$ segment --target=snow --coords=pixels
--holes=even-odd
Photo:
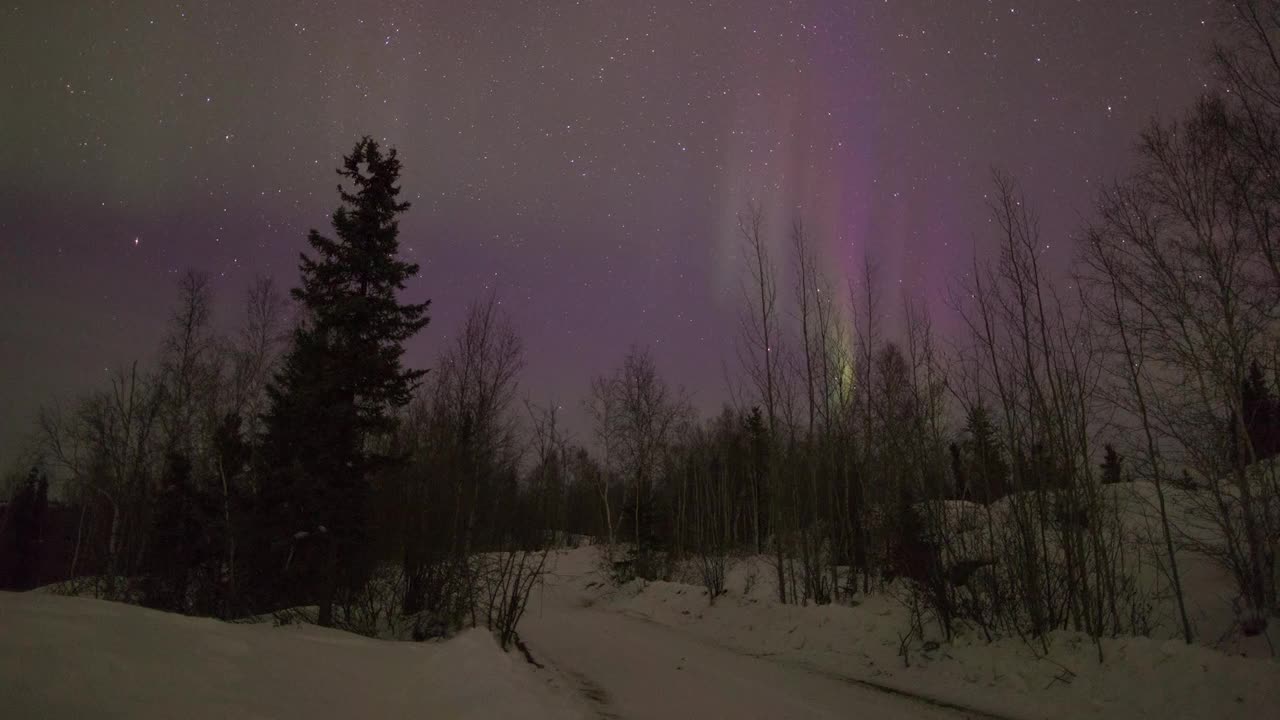
[[[1239,632],[1235,583],[1225,567],[1202,551],[1223,545],[1222,532],[1211,516],[1213,501],[1206,488],[1196,493],[1166,485],[1164,493],[1188,617],[1197,642],[1231,654],[1270,658],[1274,646],[1280,651],[1280,623],[1272,623],[1267,636],[1246,637]],[[1123,557],[1128,572],[1134,573],[1138,592],[1133,599],[1139,603],[1150,603],[1151,636],[1158,639],[1181,637],[1181,628],[1159,516],[1157,492],[1153,483],[1128,482],[1102,486],[1103,499],[1108,511],[1104,526],[1118,519],[1117,537],[1123,542]],[[950,542],[945,549],[949,560],[998,558],[1003,554],[999,539],[1009,534],[1015,502],[1032,503],[1030,497],[1013,493],[985,507],[969,502],[949,501],[940,504]],[[1052,550],[1057,548],[1055,534],[1050,532],[1047,544]]]
[[[561,554],[558,579],[533,601],[520,629],[535,658],[576,682],[579,693],[593,703],[598,717],[640,719],[695,718],[732,718],[736,720],[766,720],[861,717],[888,720],[927,720],[962,716],[952,710],[884,693],[802,667],[771,662],[736,652],[674,627],[639,619],[608,606],[584,607],[580,581],[592,575],[573,574],[573,566],[594,562],[591,550]]]
[[[1152,486],[1130,483],[1107,487],[1157,622],[1150,637],[1089,638],[1077,633],[1055,631],[1042,643],[963,632],[945,644],[933,629],[904,643],[910,617],[900,586],[859,596],[851,605],[800,606],[778,604],[769,558],[737,558],[728,570],[727,591],[712,607],[693,570],[676,574],[676,582],[635,582],[614,588],[599,546],[553,552],[548,583],[533,596],[519,631],[544,671],[500,650],[488,632],[471,630],[445,642],[415,643],[374,640],[309,625],[230,624],[157,612],[127,605],[44,593],[0,594],[0,711],[7,717],[185,717],[307,718],[409,716],[457,718],[691,717],[774,718],[930,718],[989,716],[1016,720],[1072,718],[1269,718],[1280,704],[1280,666],[1269,648],[1279,635],[1244,638],[1234,625],[1232,581],[1221,568],[1195,549],[1214,542],[1214,529],[1195,522],[1193,496],[1173,489],[1166,500],[1178,533],[1178,558],[1197,645],[1181,643],[1165,576]],[[1000,523],[1010,511],[1008,501],[986,508],[962,502],[944,506],[950,532],[973,537],[968,549],[981,551],[988,523]]]
[[[555,686],[556,680],[536,671],[517,655],[503,653],[486,630],[469,630],[443,643],[410,643],[373,640],[343,632],[305,625],[277,627],[265,624],[234,624],[170,614],[112,602],[39,593],[0,593],[0,714],[13,718],[308,718],[414,717],[539,719],[584,717],[585,704]]]
[[[908,646],[909,667],[900,653],[909,615],[905,606],[889,593],[861,596],[858,606],[831,605],[806,607],[776,603],[767,558],[745,558],[736,563],[729,575],[729,592],[710,607],[704,589],[696,584],[636,581],[616,590],[607,586],[592,548],[560,553],[555,575],[597,614],[621,614],[650,628],[660,627],[667,637],[767,662],[789,672],[803,669],[807,674],[865,683],[1005,718],[1249,718],[1270,716],[1280,702],[1280,663],[1267,659],[1246,658],[1168,638],[1119,638],[1102,640],[1103,662],[1097,660],[1097,648],[1086,635],[1064,632],[1052,633],[1047,650],[1015,638],[990,641],[970,634],[925,650],[924,642],[914,639]],[[633,645],[617,623],[595,627],[605,621],[585,619],[582,611],[572,617],[596,632],[611,632],[616,654]],[[571,642],[537,629],[538,620],[526,619],[527,636],[559,646]],[[606,656],[582,670],[594,680],[611,676]],[[554,603],[548,600],[553,623],[559,623]],[[590,652],[574,644],[566,649],[579,654]],[[572,633],[567,621],[558,633]],[[879,710],[868,716],[892,716]],[[530,641],[536,655],[539,642]]]

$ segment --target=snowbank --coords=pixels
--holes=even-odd
[[[111,602],[38,593],[0,594],[0,714],[15,718],[127,717],[132,718],[348,718],[373,717],[508,718],[582,718],[582,708],[516,656],[503,653],[488,632],[474,629],[444,643],[405,643],[378,641],[314,626],[243,625],[170,614]]]
[[[709,608],[704,588],[692,584],[636,581],[616,590],[600,582],[591,548],[561,554],[556,573],[571,579],[596,605],[675,628],[713,644],[780,663],[865,682],[1008,717],[1023,718],[1238,718],[1269,717],[1280,704],[1280,663],[1267,659],[1245,658],[1164,638],[1116,638],[1102,641],[1103,662],[1089,638],[1075,632],[1052,633],[1047,651],[1011,637],[990,642],[971,633],[949,644],[911,640],[906,649],[909,666],[904,663],[902,638],[909,626],[908,608],[889,594],[861,596],[855,607],[779,605],[773,597],[772,569],[765,558],[741,559],[729,574],[728,592]]]
[[[1224,545],[1222,532],[1212,517],[1214,500],[1206,488],[1194,492],[1167,485],[1163,490],[1188,618],[1197,643],[1231,654],[1270,658],[1273,645],[1280,647],[1280,628],[1273,622],[1267,637],[1243,635],[1238,624],[1240,602],[1234,580],[1222,564],[1206,553]],[[1131,597],[1122,598],[1150,622],[1149,635],[1159,640],[1181,637],[1181,624],[1168,566],[1168,554],[1161,526],[1155,485],[1147,482],[1124,482],[1100,487],[1105,512],[1099,519],[1106,542],[1119,545],[1117,556],[1124,567],[1121,573],[1135,582]],[[1013,519],[1019,505],[1036,537],[1042,537],[1034,515],[1035,497],[1029,493],[1015,493],[1001,498],[987,507],[957,500],[938,503],[931,511],[942,517],[947,536],[944,556],[949,563],[958,560],[990,560],[1004,557],[1015,526]],[[1043,540],[1056,563],[1064,562],[1057,527],[1050,527]],[[1051,506],[1058,498],[1051,492],[1046,500]]]

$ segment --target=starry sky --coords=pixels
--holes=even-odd
[[[1136,133],[1154,115],[1174,115],[1212,84],[1204,62],[1217,26],[1214,0],[615,0],[92,2],[18,0],[0,7],[0,463],[12,462],[40,404],[103,385],[108,368],[154,359],[181,272],[190,266],[211,273],[220,299],[219,322],[231,328],[249,281],[262,272],[291,287],[308,227],[325,229],[336,200],[334,167],[359,136],[367,133],[399,148],[410,211],[402,223],[402,250],[423,267],[406,299],[432,299],[432,322],[409,346],[409,363],[426,367],[457,329],[468,302],[494,287],[527,343],[525,390],[534,400],[577,408],[591,376],[615,366],[631,342],[650,345],[663,372],[708,412],[726,399],[723,363],[732,363],[741,265],[733,218],[750,197],[764,203],[779,256],[792,216],[803,215],[829,273],[842,282],[870,251],[889,301],[900,292],[924,298],[941,317],[947,285],[989,234],[983,199],[992,165],[1015,173],[1039,208],[1050,260],[1065,268],[1072,232],[1086,220],[1099,185],[1125,171]]]

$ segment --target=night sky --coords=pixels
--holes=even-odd
[[[1085,221],[1099,184],[1125,171],[1136,132],[1155,114],[1177,113],[1210,85],[1204,61],[1215,26],[1213,0],[824,0],[788,2],[495,2],[88,2],[20,0],[0,8],[0,463],[11,463],[39,405],[105,383],[105,369],[154,358],[182,269],[201,268],[215,277],[221,325],[231,327],[252,276],[266,272],[290,288],[309,226],[325,230],[336,199],[334,166],[362,133],[399,148],[410,211],[402,224],[401,249],[423,267],[406,300],[432,299],[432,323],[409,345],[409,363],[426,367],[457,327],[467,303],[495,285],[527,343],[526,393],[576,409],[591,375],[615,366],[630,343],[650,344],[664,373],[710,411],[726,398],[722,362],[732,363],[740,260],[733,219],[748,197],[760,197],[779,230],[801,211],[832,274],[854,273],[867,249],[879,259],[881,284],[894,302],[899,288],[925,297],[942,317],[947,284],[986,236],[984,194],[993,164],[1016,174],[1039,207],[1049,256],[1063,266],[1070,256],[1070,233]]]

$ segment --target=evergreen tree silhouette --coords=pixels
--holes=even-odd
[[[949,444],[950,463],[954,486],[954,497],[961,500],[968,499],[969,492],[961,449],[959,443],[953,442]]]
[[[167,457],[160,491],[154,501],[151,532],[144,569],[143,604],[167,611],[185,613],[192,609],[192,579],[209,560],[208,528],[211,514],[204,498],[194,485],[192,464],[186,456],[172,451]]]
[[[1102,483],[1106,484],[1110,484],[1122,482],[1123,468],[1123,459],[1110,443],[1104,445],[1104,459],[1100,466]]]
[[[1241,395],[1241,408],[1247,435],[1252,447],[1252,457],[1245,449],[1245,463],[1269,459],[1280,452],[1280,438],[1277,429],[1277,424],[1280,419],[1280,411],[1277,407],[1277,400],[1265,378],[1262,368],[1256,359],[1251,363],[1248,375],[1243,384]]]
[[[1009,470],[996,431],[985,405],[976,405],[968,413],[965,431],[967,437],[960,446],[966,468],[965,474],[971,499],[986,505],[1008,493]]]
[[[4,530],[0,538],[0,589],[24,591],[38,586],[41,555],[41,533],[43,517],[47,506],[48,481],[46,476],[39,468],[33,467],[14,495],[4,515],[0,517],[0,529]]]
[[[410,204],[398,201],[400,164],[394,149],[384,154],[376,141],[364,136],[337,171],[354,189],[350,192],[338,186],[342,205],[332,214],[333,239],[312,230],[307,238],[313,254],[300,257],[301,285],[291,291],[305,315],[293,334],[292,345],[270,389],[263,456],[272,473],[272,488],[266,495],[282,538],[306,537],[311,544],[313,564],[307,570],[317,595],[320,625],[332,625],[332,603],[341,583],[361,583],[359,562],[368,540],[366,513],[369,474],[390,459],[375,452],[370,441],[394,428],[393,409],[406,405],[425,371],[405,369],[402,364],[403,344],[428,323],[427,303],[401,304],[397,296],[419,266],[398,259],[398,219]]]

